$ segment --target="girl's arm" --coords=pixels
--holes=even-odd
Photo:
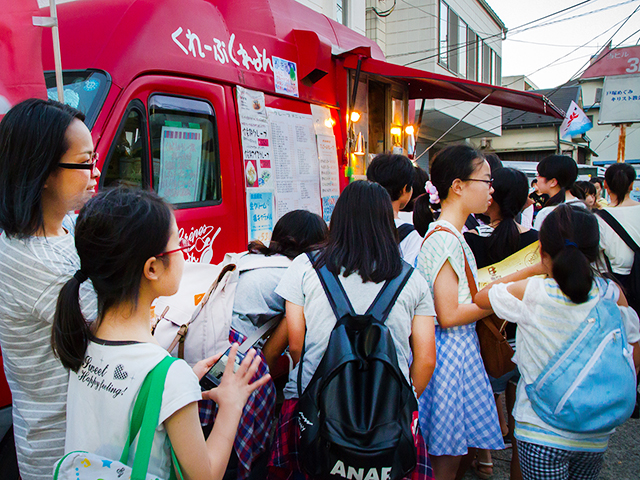
[[[491,308],[488,295],[490,289],[493,286],[500,283],[508,283],[515,282],[513,286],[508,287],[508,291],[517,298],[522,300],[525,288],[527,283],[526,279],[536,275],[545,274],[546,272],[545,268],[541,262],[525,268],[490,283],[477,293],[474,299],[475,304],[482,308]]]
[[[413,361],[410,368],[410,375],[418,398],[420,397],[429,382],[435,368],[436,360],[435,332],[434,321],[434,317],[430,316],[417,315],[413,317],[411,335],[409,339],[413,357]]]
[[[279,359],[286,348],[288,344],[288,326],[286,316],[281,319],[281,320],[276,328],[269,337],[264,346],[262,352],[265,358],[266,362],[273,377],[278,377],[281,372],[276,372]]]
[[[304,315],[304,307],[293,303],[289,301],[286,301],[286,315],[288,328],[289,346],[289,352],[295,365],[299,362],[302,352],[304,344],[306,321]]]
[[[640,373],[640,341],[630,345],[633,347],[633,359],[637,375]],[[624,293],[620,289],[620,295],[617,304],[622,307],[629,307],[628,302]]]
[[[200,423],[197,403],[192,403],[182,408],[165,420],[164,425],[181,468],[185,480],[221,480],[224,475],[231,452],[244,406],[250,394],[269,380],[270,376],[266,375],[255,382],[250,383],[258,368],[260,361],[254,350],[250,350],[237,371],[232,372],[238,345],[233,344],[225,370],[219,386],[203,394],[203,398],[214,400],[219,406],[218,414],[209,438],[205,442]],[[196,371],[200,376],[210,368],[220,356],[216,356],[206,360],[205,368],[199,363]]]
[[[439,272],[434,282],[433,292],[434,294],[434,305],[438,322],[442,328],[446,328],[469,324],[474,322],[491,314],[491,310],[483,309],[473,303],[469,304],[458,304],[458,279],[457,275],[448,261],[446,261]]]

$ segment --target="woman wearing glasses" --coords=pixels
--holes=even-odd
[[[441,213],[437,221],[430,225],[417,261],[417,267],[427,281],[433,294],[437,321],[435,331],[437,359],[435,371],[419,400],[420,424],[426,438],[436,480],[454,480],[459,469],[466,470],[467,465],[461,465],[463,455],[470,454],[467,458],[471,461],[475,449],[500,449],[504,447],[491,387],[480,355],[474,322],[492,313],[473,304],[472,294],[478,287],[468,283],[467,270],[473,276],[474,285],[477,271],[474,257],[461,232],[468,215],[487,211],[493,191],[490,166],[477,151],[466,144],[446,147],[434,158],[431,168],[431,183],[426,190],[431,192],[433,186],[438,191],[430,195],[432,203],[441,203]]]
[[[77,110],[53,101],[29,99],[13,107],[0,122],[0,228],[4,231],[0,237],[0,343],[7,379],[12,392],[14,433],[21,478],[27,480],[50,478],[55,460],[64,452],[66,405],[68,373],[51,350],[51,326],[60,289],[80,266],[67,214],[80,208],[94,194],[99,176],[91,134],[83,122],[85,116]],[[96,303],[94,290],[87,282],[81,290],[82,306],[87,319],[96,319]]]

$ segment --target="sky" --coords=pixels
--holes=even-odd
[[[589,59],[593,55],[612,38],[612,46],[633,46],[640,41],[640,0],[590,0],[580,6],[520,29],[516,28],[526,23],[580,3],[585,0],[486,0],[509,30],[502,44],[502,76],[519,75],[527,75],[538,88],[552,88],[568,81],[585,66]],[[532,26],[558,20],[564,20],[545,26],[524,30]],[[617,33],[623,21],[632,16]],[[637,12],[631,16],[637,7]]]

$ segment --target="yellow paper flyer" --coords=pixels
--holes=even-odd
[[[503,260],[497,263],[478,270],[478,289],[480,290],[490,283],[505,276],[516,272],[526,267],[532,266],[540,261],[539,242],[537,241]]]

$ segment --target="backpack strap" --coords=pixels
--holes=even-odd
[[[407,236],[412,232],[416,230],[414,226],[410,223],[406,223],[401,225],[397,228],[397,229],[399,237],[399,243],[402,243]]]
[[[384,323],[402,290],[408,281],[414,269],[407,262],[403,261],[401,274],[389,281],[385,282],[381,290],[365,314],[371,316],[381,323]]]
[[[628,247],[636,253],[640,252],[640,248],[635,242],[624,228],[615,218],[611,213],[605,210],[594,210],[594,212],[604,220],[615,232],[623,241]]]
[[[326,264],[319,268],[316,266],[317,252],[308,252],[307,255],[317,273],[318,277],[327,297],[333,311],[337,319],[339,319],[348,314],[355,316],[356,314],[346,293],[343,286],[335,274],[332,274],[328,269]]]
[[[131,476],[132,480],[142,480],[146,478],[152,445],[159,418],[165,381],[168,370],[172,363],[179,359],[169,356],[162,359],[147,375],[137,396],[130,425],[130,431],[119,462],[126,464],[128,461],[130,446],[137,435],[140,434],[137,447]]]

